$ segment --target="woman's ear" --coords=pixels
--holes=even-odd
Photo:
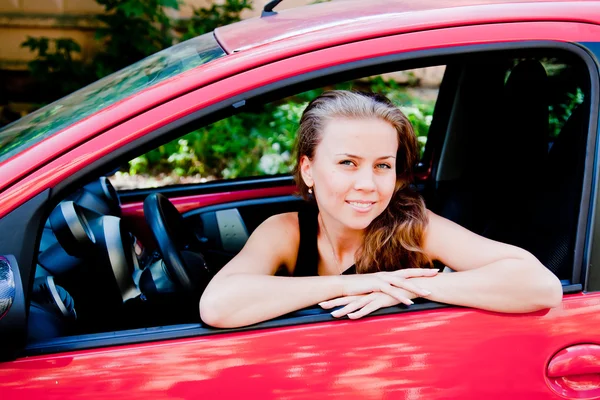
[[[314,182],[312,176],[312,165],[310,159],[305,155],[301,157],[300,162],[300,170],[302,178],[305,184],[310,188],[314,186]]]

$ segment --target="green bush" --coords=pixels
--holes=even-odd
[[[36,84],[40,86],[40,92],[47,93],[56,98],[62,97],[78,89],[94,80],[94,76],[88,65],[77,58],[77,54],[81,53],[81,48],[79,44],[73,40],[69,38],[50,39],[45,37],[37,38],[29,37],[20,45],[37,53],[36,58],[27,64]]]
[[[205,8],[198,8],[194,9],[192,18],[179,26],[184,33],[181,40],[186,40],[214,30],[218,27],[240,21],[240,16],[243,11],[252,9],[252,0],[226,0],[220,4],[214,3],[209,7]]]

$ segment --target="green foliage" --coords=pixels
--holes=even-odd
[[[570,117],[573,111],[578,105],[583,103],[584,99],[584,94],[580,87],[577,87],[574,93],[566,93],[566,99],[564,99],[558,104],[549,106],[549,128],[551,137],[557,137],[564,125]]]
[[[40,92],[53,93],[61,97],[78,89],[84,84],[91,82],[93,79],[86,65],[80,60],[76,58],[76,54],[81,53],[81,47],[73,40],[69,38],[65,38],[51,39],[43,37],[39,38],[28,37],[26,41],[21,44],[21,47],[25,47],[30,49],[30,51],[37,52],[37,56],[33,61],[29,62],[28,66],[40,87]]]
[[[97,17],[104,25],[96,30],[95,38],[104,43],[104,49],[95,58],[92,64],[95,69],[96,78],[100,78],[109,74],[174,44],[175,40],[172,21],[167,14],[168,9],[179,9],[179,0],[96,0],[96,2],[104,7],[105,13]]]
[[[208,8],[198,8],[193,10],[193,16],[190,20],[185,22],[181,27],[184,33],[181,40],[185,40],[212,31],[218,27],[239,21],[241,14],[244,10],[252,10],[252,0],[226,0],[221,4],[214,3]]]

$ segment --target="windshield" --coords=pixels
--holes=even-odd
[[[161,51],[91,84],[0,129],[0,163],[63,129],[125,98],[178,74],[226,55],[211,33],[207,33]]]

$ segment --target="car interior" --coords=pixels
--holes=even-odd
[[[445,65],[422,159],[415,169],[415,187],[423,196],[429,209],[481,235],[522,247],[536,255],[568,287],[579,270],[582,222],[581,206],[588,136],[590,77],[585,61],[573,52],[551,46],[547,48],[470,52],[391,63],[324,76],[301,84],[314,89],[373,74],[433,65]],[[116,191],[107,176],[110,170],[104,169],[56,203],[42,229],[29,311],[28,342],[31,346],[59,341],[64,338],[130,330],[133,336],[143,330],[190,326],[209,332],[219,331],[201,323],[198,311],[198,299],[213,275],[240,251],[251,232],[270,215],[298,210],[306,206],[293,192],[293,180],[289,175],[259,176],[171,187]],[[291,188],[287,194],[223,202],[180,212],[173,204],[174,198],[246,190],[258,191],[272,187]],[[278,325],[302,323],[302,317],[318,315],[328,319],[328,313],[316,307],[278,318]],[[255,109],[260,110],[260,102],[276,101],[299,90],[296,84],[258,98]],[[123,212],[124,205],[143,201],[143,215]],[[111,164],[111,168],[148,150],[147,144]],[[567,110],[557,108],[577,92],[580,98]],[[557,134],[550,133],[552,118],[562,120]],[[171,133],[152,143],[157,146],[175,138]],[[399,312],[400,306],[386,312]],[[553,73],[558,65],[562,73]]]

